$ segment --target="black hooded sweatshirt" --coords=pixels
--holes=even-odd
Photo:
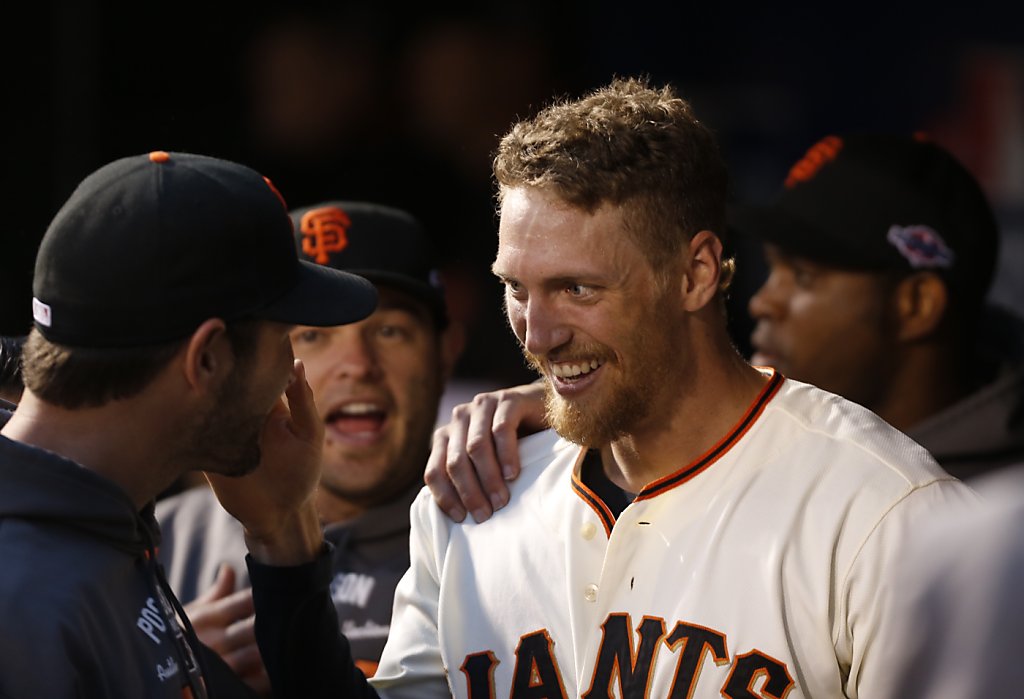
[[[64,457],[0,436],[0,696],[6,699],[88,697],[158,698],[255,696],[212,651],[199,644],[155,560],[159,536],[151,504],[139,512],[125,493],[112,482]],[[11,414],[0,408],[0,426]]]

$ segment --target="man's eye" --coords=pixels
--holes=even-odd
[[[793,277],[796,284],[802,287],[807,287],[812,285],[816,279],[817,276],[814,270],[801,265],[793,265]]]
[[[519,299],[526,295],[521,283],[515,280],[508,280],[502,280],[505,287],[505,293],[510,297]]]
[[[574,283],[565,285],[565,291],[571,298],[582,300],[588,300],[594,298],[596,293],[596,288],[590,285],[577,283]]]
[[[313,329],[305,329],[303,330],[294,331],[291,336],[293,342],[310,343],[316,342],[320,338],[322,334],[319,330]]]
[[[411,334],[404,328],[397,325],[392,325],[381,325],[377,330],[377,334],[381,337],[387,339],[407,337]]]

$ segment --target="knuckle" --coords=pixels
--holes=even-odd
[[[430,464],[424,473],[424,483],[432,488],[432,490],[442,482],[442,473],[436,464]]]
[[[479,457],[485,454],[491,440],[480,435],[475,435],[468,438],[466,444],[466,450],[470,457]]]
[[[456,498],[447,491],[439,493],[435,493],[435,501],[438,507],[443,510],[447,510],[454,506],[457,502]]]
[[[506,412],[499,413],[496,413],[492,425],[493,432],[498,432],[512,429],[517,426],[517,421],[513,420],[511,416]]]
[[[445,462],[445,471],[449,476],[459,472],[461,459],[453,455],[449,455]]]

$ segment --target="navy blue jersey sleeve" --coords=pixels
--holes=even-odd
[[[256,617],[255,626],[257,642],[276,697],[312,699],[320,698],[343,699],[378,698],[377,694],[354,663],[347,639],[340,631],[334,606],[329,593],[329,582],[331,578],[331,546],[325,542],[324,549],[317,559],[307,564],[291,567],[264,566],[250,557],[246,557],[252,585]]]

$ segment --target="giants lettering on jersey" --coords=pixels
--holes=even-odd
[[[692,696],[706,661],[720,667],[730,663],[725,634],[715,630],[679,621],[669,633],[663,619],[645,616],[633,632],[629,614],[610,614],[602,625],[602,637],[589,686],[581,695],[584,699],[610,699],[614,697],[649,697],[655,663],[675,662],[672,685],[666,698],[685,699]],[[512,684],[508,695],[509,699],[567,699],[564,685],[553,649],[555,643],[544,629],[522,636],[516,650]],[[763,697],[783,699],[795,685],[785,664],[755,649],[735,656],[719,693],[727,699],[759,699]],[[467,655],[460,669],[466,678],[468,696],[472,699],[497,699],[493,670],[500,661],[491,650]]]

